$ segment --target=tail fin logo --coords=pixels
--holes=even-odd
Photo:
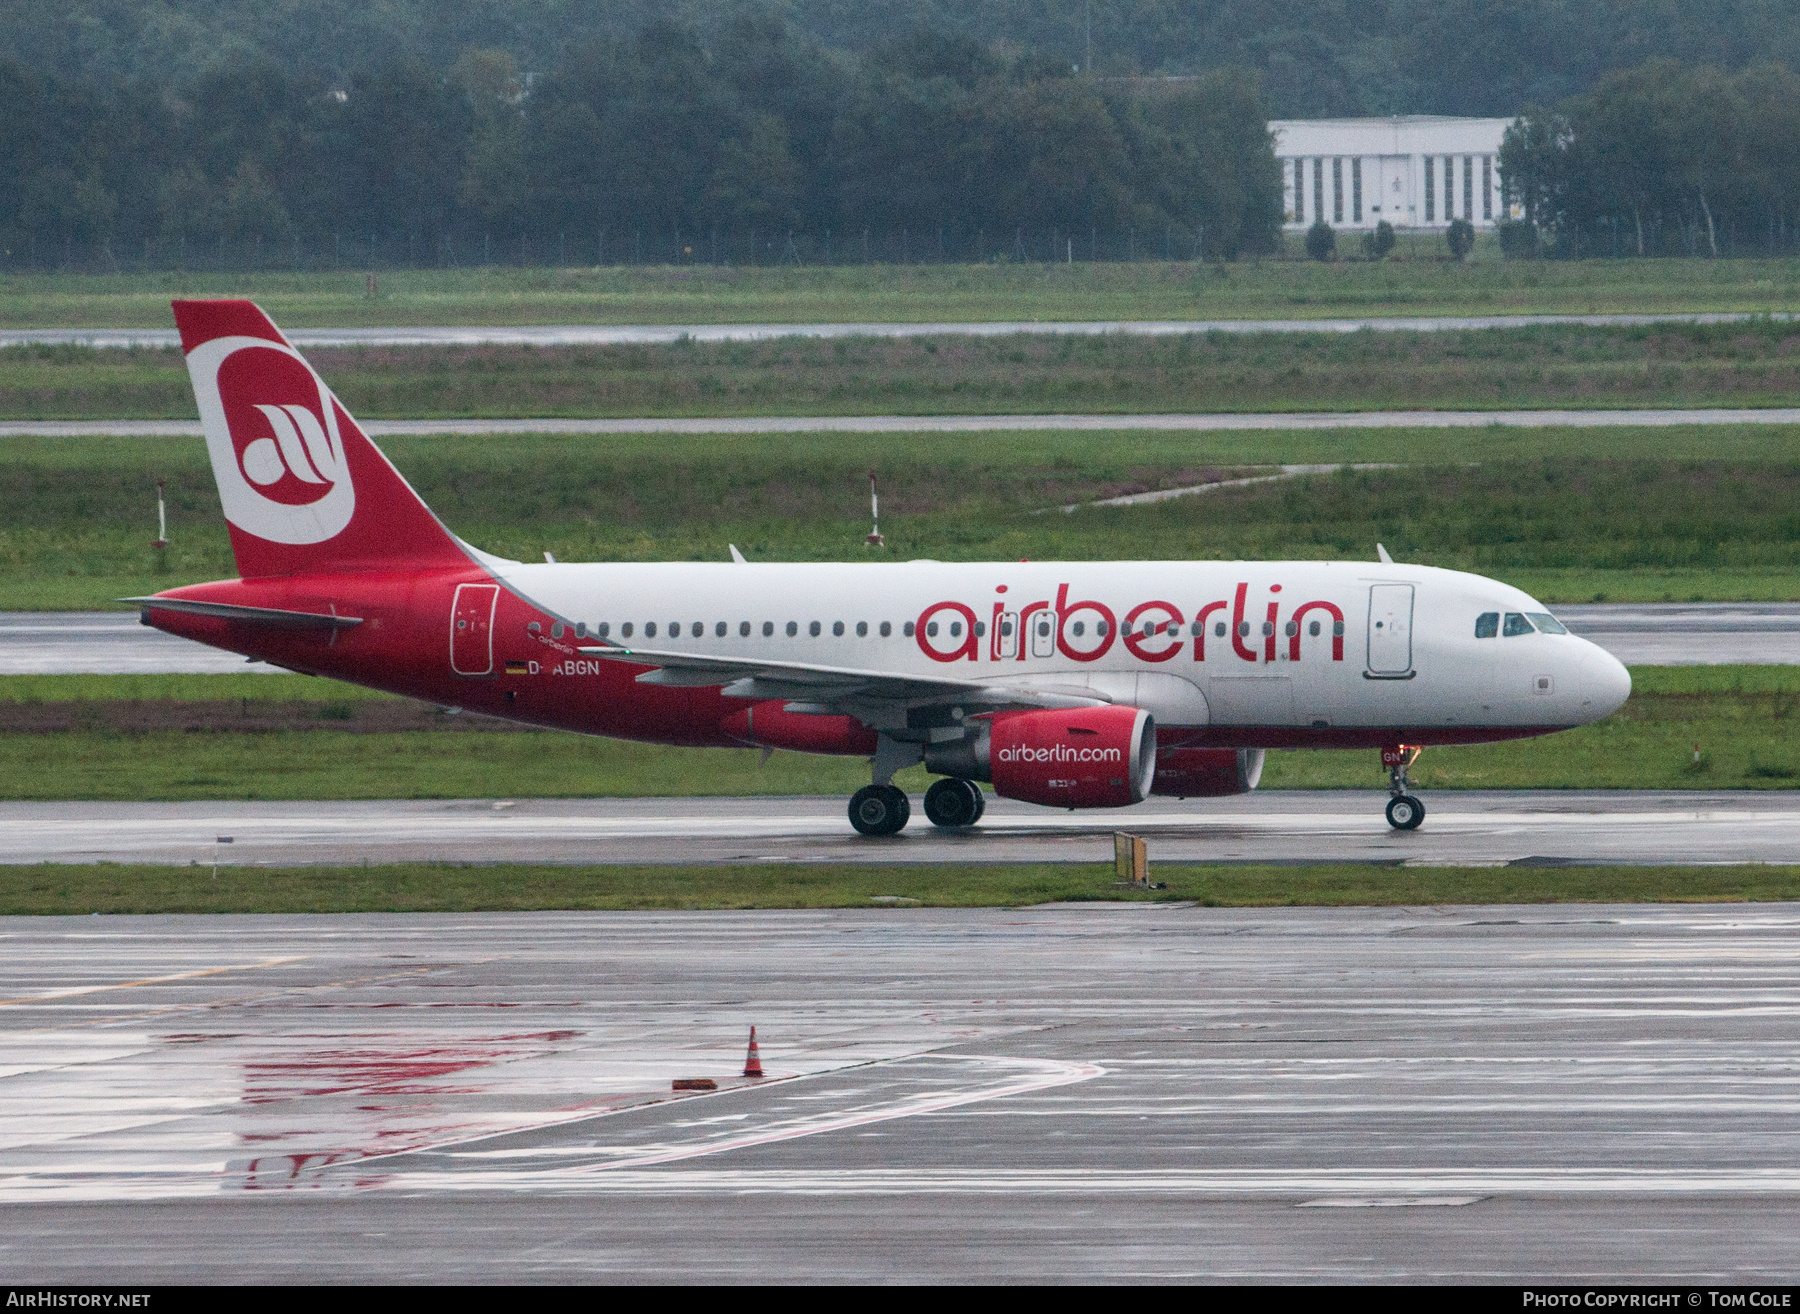
[[[288,345],[259,338],[238,336],[213,339],[198,346],[186,357],[226,518],[240,530],[272,542],[294,545],[321,543],[340,534],[353,518],[355,499],[340,426],[341,407],[304,359]]]

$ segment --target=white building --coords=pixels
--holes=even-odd
[[[1491,228],[1503,217],[1498,155],[1509,119],[1424,116],[1396,116],[1389,118],[1272,121],[1269,125],[1283,174],[1285,228],[1300,231],[1322,218],[1335,229],[1370,230],[1384,219],[1397,229],[1443,230],[1453,219],[1468,219],[1477,229]]]

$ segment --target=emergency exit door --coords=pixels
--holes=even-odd
[[[1409,584],[1378,584],[1371,586],[1368,619],[1368,672],[1378,676],[1404,676],[1412,672],[1411,640],[1414,586]]]
[[[994,651],[997,657],[1003,660],[1016,658],[1019,652],[1018,613],[1006,612],[999,617],[998,629],[994,641]]]
[[[497,602],[498,586],[490,584],[464,584],[457,587],[453,603],[450,638],[450,654],[453,673],[465,676],[482,676],[490,674],[493,668],[492,624]]]

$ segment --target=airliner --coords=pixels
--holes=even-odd
[[[259,661],[531,725],[678,746],[750,746],[867,758],[872,781],[849,799],[849,824],[864,837],[896,834],[912,810],[895,774],[920,762],[936,777],[922,800],[932,825],[965,829],[982,820],[987,793],[1057,809],[1121,808],[1155,795],[1195,798],[1244,794],[1257,786],[1268,749],[1378,750],[1389,777],[1388,824],[1414,830],[1426,815],[1406,770],[1422,748],[1534,737],[1596,721],[1622,706],[1631,690],[1628,671],[1606,651],[1567,632],[1546,607],[1516,588],[1470,573],[1381,561],[1239,561],[746,563],[631,563],[522,562],[495,557],[460,539],[435,516],[268,316],[249,300],[174,301],[173,306],[240,577],[134,598],[145,624]]]

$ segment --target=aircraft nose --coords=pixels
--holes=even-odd
[[[1584,640],[1590,650],[1586,655],[1584,684],[1587,688],[1585,701],[1591,701],[1592,707],[1583,710],[1590,711],[1594,720],[1601,719],[1622,707],[1630,695],[1632,683],[1628,669],[1613,655],[1600,647]]]

